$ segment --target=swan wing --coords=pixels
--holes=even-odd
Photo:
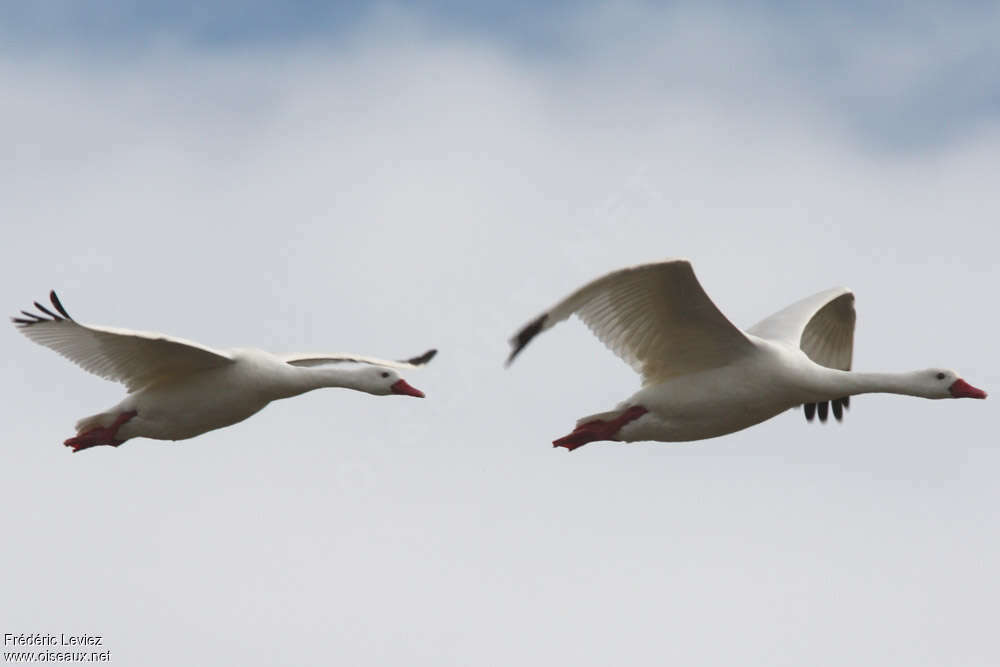
[[[750,334],[801,349],[814,362],[825,367],[847,371],[852,368],[853,342],[856,318],[854,294],[847,288],[840,287],[826,290],[801,300],[776,313],[747,330]],[[811,422],[817,413],[821,422],[826,422],[830,406],[837,421],[842,421],[844,410],[850,406],[850,396],[846,396],[829,402],[803,404],[806,420]]]
[[[290,355],[282,357],[285,363],[295,366],[310,367],[341,363],[358,363],[397,368],[418,368],[430,362],[437,353],[437,349],[431,349],[418,356],[402,360],[386,360],[373,357],[348,354],[310,354]]]
[[[19,330],[32,341],[52,349],[84,369],[101,377],[125,384],[130,393],[159,381],[233,363],[233,357],[226,352],[212,349],[197,343],[156,333],[80,324],[69,315],[53,290],[49,296],[55,312],[36,302],[35,306],[41,314],[22,311],[23,317],[11,318]]]
[[[799,348],[814,362],[825,367],[849,371],[852,365],[854,333],[856,318],[854,293],[846,288],[840,287],[823,291],[799,301],[772,315],[748,329],[748,333],[759,337]]]
[[[698,281],[689,262],[683,259],[672,259],[625,268],[612,272],[583,286],[524,326],[510,341],[512,348],[507,364],[511,362],[536,335],[575,314],[584,322],[603,343],[641,375],[645,385],[661,382],[672,377],[726,365],[755,350],[754,344],[726,318],[710,299]]]

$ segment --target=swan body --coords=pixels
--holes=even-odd
[[[70,317],[53,291],[49,296],[56,313],[36,302],[40,314],[22,311],[24,317],[12,318],[22,333],[34,341],[51,348],[92,373],[126,384],[129,394],[119,404],[105,411],[77,421],[77,435],[64,443],[75,451],[98,445],[117,445],[136,436],[162,440],[182,440],[243,421],[265,407],[269,402],[325,387],[341,387],[378,395],[400,394],[423,398],[424,394],[401,378],[396,369],[420,367],[434,358],[435,349],[402,362],[345,354],[321,354],[280,356],[256,349],[215,350],[187,340],[152,333],[79,324]]]
[[[687,260],[673,259],[618,270],[587,284],[527,324],[511,340],[510,363],[536,335],[576,313],[601,341],[642,375],[644,387],[610,411],[580,418],[574,431],[553,443],[571,450],[595,440],[631,441],[690,441],[722,436],[759,423],[802,404],[810,422],[816,412],[825,423],[831,405],[839,422],[851,396],[878,391],[931,398],[986,398],[986,393],[967,384],[953,370],[931,369],[906,373],[860,373],[851,371],[855,316],[853,292],[839,287],[803,299],[743,332],[729,322],[704,292]]]

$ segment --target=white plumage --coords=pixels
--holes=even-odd
[[[398,394],[423,397],[423,393],[401,379],[395,369],[415,368],[429,362],[436,353],[435,349],[403,362],[346,354],[299,355],[280,357],[257,349],[218,350],[189,341],[156,333],[80,324],[71,318],[53,291],[49,296],[56,313],[35,301],[39,314],[22,310],[23,317],[12,318],[20,331],[35,342],[50,348],[92,373],[125,385],[129,394],[122,402],[107,411],[79,420],[76,435],[65,442],[76,451],[97,445],[117,445],[135,436],[177,441],[244,420],[273,401],[323,387],[344,387],[377,395]]]
[[[853,394],[885,392],[935,398],[958,397],[985,398],[986,394],[960,379],[952,370],[934,369],[899,374],[851,373],[855,319],[854,294],[846,288],[834,288],[800,300],[743,332],[733,325],[707,296],[686,259],[671,259],[614,271],[580,288],[523,327],[512,339],[508,365],[536,335],[575,313],[607,346],[641,375],[643,388],[612,410],[581,418],[574,432],[553,442],[570,450],[595,440],[635,440],[686,441],[718,436],[751,426],[794,406],[805,405],[808,420],[817,412],[825,422],[831,402],[838,421]]]

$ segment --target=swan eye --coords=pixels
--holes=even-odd
[[[382,372],[381,375],[382,378],[386,378],[389,377],[390,374],[387,372]]]
[[[936,378],[939,380],[943,380],[945,377],[945,373],[941,372],[939,372],[938,374],[937,372]]]

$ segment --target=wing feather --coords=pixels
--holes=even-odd
[[[854,293],[845,288],[835,288],[813,295],[795,303],[767,318],[748,330],[753,335],[799,348],[814,362],[825,367],[847,371],[851,369],[853,358],[853,343],[856,318]],[[849,407],[849,397],[842,397],[829,402],[805,404],[805,415],[808,422],[818,413],[821,422],[825,422],[828,414],[828,405],[832,406],[835,420],[842,421],[843,411]]]
[[[854,294],[846,288],[833,288],[803,299],[776,313],[748,329],[748,333],[767,339],[800,348],[811,360],[820,365],[841,370],[850,370],[852,365],[854,333],[856,318]]]
[[[522,328],[511,340],[512,350],[507,361],[508,365],[537,334],[576,314],[598,339],[642,376],[645,384],[660,382],[668,378],[728,364],[753,350],[753,343],[723,315],[703,290],[687,260],[673,259],[618,270],[595,280],[579,289]]]
[[[31,319],[12,318],[19,330],[32,341],[52,349],[89,372],[107,379],[123,383],[131,393],[158,381],[232,363],[233,359],[229,353],[213,349],[194,342],[155,333],[80,324],[70,317],[53,290],[49,297],[58,315],[36,302],[35,306],[51,320],[29,312],[21,311]]]
[[[309,354],[289,355],[282,358],[284,362],[294,366],[308,367],[342,363],[358,363],[397,368],[418,368],[430,362],[437,353],[437,349],[431,349],[420,355],[404,360],[388,360],[372,357],[349,354]]]

